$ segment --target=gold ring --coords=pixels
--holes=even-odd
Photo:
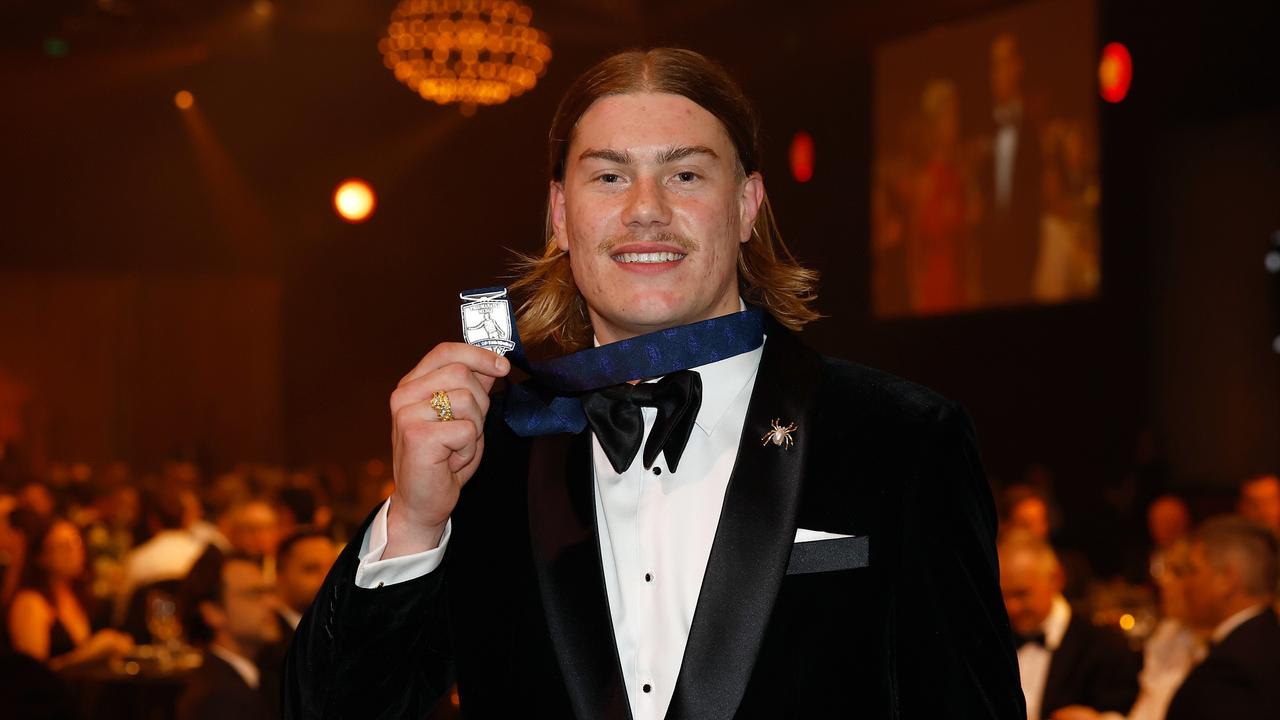
[[[448,395],[445,391],[434,391],[431,398],[430,404],[436,411],[441,422],[446,422],[454,420],[451,406]]]

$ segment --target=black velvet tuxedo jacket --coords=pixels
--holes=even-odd
[[[1270,609],[1244,623],[1211,649],[1205,660],[1192,670],[1174,695],[1167,712],[1166,720],[1273,720],[1280,717],[1280,624],[1274,611]]]
[[[1101,712],[1116,712],[1122,715],[1128,715],[1139,693],[1138,677],[1142,668],[1142,655],[1130,649],[1124,636],[1112,628],[1095,626],[1088,618],[1079,613],[1073,613],[1070,623],[1051,659],[1041,703],[1041,716],[1047,718],[1059,709],[1074,705],[1083,705]]]
[[[918,386],[865,367],[820,357],[771,322],[741,439],[667,718],[1026,718],[1015,651],[998,584],[994,508],[967,417],[959,407]],[[423,717],[435,698],[457,680],[463,714],[470,718],[628,718],[629,708],[616,651],[595,526],[589,433],[522,440],[507,429],[497,400],[487,422],[485,456],[452,515],[452,536],[441,568],[420,578],[370,590],[353,584],[364,525],[339,558],[295,635],[286,667],[285,716],[292,718]],[[798,425],[791,448],[761,444],[772,419]],[[798,527],[857,537],[792,545]]]

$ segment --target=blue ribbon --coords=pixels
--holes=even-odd
[[[503,418],[516,434],[525,437],[565,432],[576,433],[586,428],[586,419],[578,398],[583,393],[633,380],[659,377],[677,371],[705,365],[757,349],[763,342],[764,316],[762,310],[751,308],[745,311],[671,328],[584,350],[546,361],[531,361],[526,355],[513,317],[511,325],[515,348],[506,355],[509,360],[530,375],[529,381],[509,387]],[[503,290],[498,287],[466,291],[465,295],[475,295]]]

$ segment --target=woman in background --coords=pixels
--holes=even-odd
[[[90,622],[90,609],[86,590],[85,549],[80,532],[70,521],[55,517],[47,520],[33,518],[21,529],[25,537],[26,555],[22,564],[21,579],[8,613],[8,630],[13,649],[45,663],[54,670],[124,654],[133,647],[132,638],[111,628],[94,632]]]

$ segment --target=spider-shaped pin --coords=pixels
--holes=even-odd
[[[781,425],[779,419],[776,418],[771,421],[771,428],[762,438],[762,446],[771,442],[775,445],[789,449],[794,443],[791,433],[797,429],[796,423],[791,423],[785,427]]]

